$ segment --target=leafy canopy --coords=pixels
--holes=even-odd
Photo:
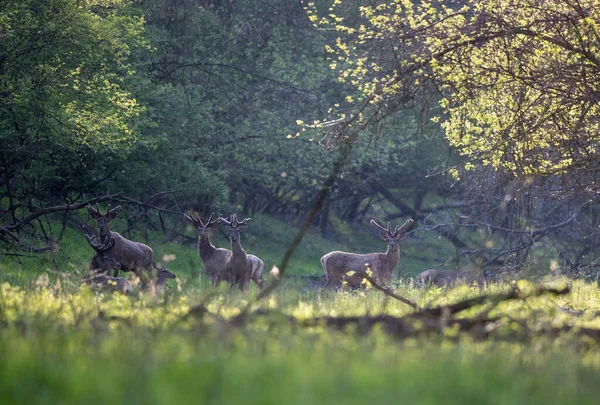
[[[0,31],[1,35],[0,60],[0,125],[3,133],[2,138],[19,138],[22,145],[31,142],[34,147],[39,136],[57,147],[73,150],[83,145],[96,150],[107,148],[122,152],[132,145],[137,135],[135,123],[143,109],[127,89],[126,80],[135,72],[129,61],[131,47],[146,46],[142,36],[144,19],[126,14],[126,2],[119,0],[97,0],[84,2],[69,0],[10,0],[0,3]]]
[[[600,9],[595,0],[569,1],[504,0],[458,1],[443,0],[370,2],[360,8],[360,19],[345,19],[350,7],[340,0],[335,0],[324,19],[312,3],[307,4],[309,18],[317,25],[332,27],[340,34],[334,46],[328,47],[331,68],[337,71],[339,80],[358,89],[359,97],[347,99],[349,109],[325,125],[335,123],[340,131],[363,129],[375,120],[397,109],[411,106],[416,100],[439,92],[439,101],[444,112],[443,123],[449,143],[472,159],[513,173],[532,174],[549,174],[597,166],[600,128],[600,88]]]

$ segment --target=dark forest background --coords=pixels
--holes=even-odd
[[[325,134],[302,125],[328,120],[330,107],[347,103],[355,90],[339,82],[329,63],[324,47],[336,41],[337,33],[316,28],[309,20],[300,0],[178,0],[84,1],[56,0],[10,0],[0,3],[0,258],[54,254],[66,229],[90,230],[83,208],[88,202],[120,204],[126,229],[151,239],[158,233],[163,241],[184,241],[193,244],[181,214],[193,210],[206,217],[212,212],[275,219],[296,227],[302,223],[340,156],[340,150],[321,141]],[[422,267],[459,268],[478,266],[489,275],[530,270],[585,276],[598,271],[600,225],[596,197],[569,172],[541,177],[517,176],[481,165],[464,172],[461,159],[449,145],[440,126],[430,119],[438,113],[435,93],[429,100],[420,99],[388,113],[386,118],[360,132],[322,207],[311,226],[311,232],[342,245],[356,236],[377,239],[367,222],[372,218],[401,224],[409,217],[416,221],[409,236],[413,247],[409,255]],[[259,243],[268,246],[277,235],[265,233]],[[316,7],[326,10],[329,2],[317,0]],[[459,177],[449,175],[449,169],[458,169]],[[349,9],[349,19],[358,17]]]

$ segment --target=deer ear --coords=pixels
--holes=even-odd
[[[388,233],[380,233],[380,235],[381,239],[385,241],[389,240],[389,238],[387,234]]]

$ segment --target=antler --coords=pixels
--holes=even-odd
[[[410,218],[401,226],[396,226],[394,234],[397,235],[398,235],[399,232],[403,231],[409,227],[414,223],[414,219]]]
[[[213,221],[212,219],[214,215],[214,212],[210,214],[210,215],[206,223],[204,223],[200,217],[196,212],[192,212],[190,216],[184,213],[184,217],[189,221],[196,225],[198,225],[202,227],[210,227],[215,224],[221,222],[222,218],[219,214],[219,217]]]
[[[111,206],[112,205],[108,204],[105,216],[109,216],[107,215],[115,213],[122,208],[120,207],[122,206],[116,206],[115,208],[111,209]]]
[[[106,236],[101,242],[96,235],[92,235],[86,234],[85,236],[88,242],[93,249],[99,253],[108,251],[114,246],[115,242],[115,238],[111,236]]]
[[[121,206],[115,206],[117,207],[111,209],[111,205],[109,203],[105,214],[102,214],[100,211],[99,203],[96,203],[96,208],[92,207],[89,203],[86,207],[89,213],[93,217],[101,217],[108,216],[112,214],[116,214],[117,211],[121,209]]]
[[[242,226],[246,226],[247,222],[253,220],[250,218],[245,218],[243,221],[239,222],[237,218],[236,214],[232,214],[230,218],[230,220],[225,219],[224,217],[220,216],[220,220],[227,225],[231,227],[236,228]]]
[[[384,232],[391,235],[391,224],[392,223],[388,222],[387,227],[387,229],[378,224],[375,220],[371,219],[370,223],[378,228]]]
[[[88,204],[86,207],[86,208],[90,214],[102,215],[99,210],[99,203],[97,203],[97,208],[93,208],[91,204]]]
[[[391,236],[398,236],[400,232],[402,232],[412,225],[415,221],[412,219],[408,219],[401,227],[400,225],[396,226],[394,231],[393,234],[391,230],[391,226],[390,222],[388,222],[387,227],[387,229],[378,224],[373,218],[370,222],[373,225],[377,227],[384,232]]]

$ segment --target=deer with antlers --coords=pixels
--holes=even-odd
[[[152,271],[153,268],[158,269],[157,265],[153,260],[153,252],[151,248],[144,244],[128,240],[118,233],[110,231],[109,222],[115,218],[120,206],[112,208],[109,203],[106,213],[102,215],[98,203],[95,209],[90,204],[86,207],[91,218],[96,220],[99,228],[98,239],[93,239],[93,236],[85,235],[91,246],[98,252],[92,261],[92,267],[97,266],[97,272],[108,272],[112,269],[114,273],[113,276],[117,277],[120,270],[127,272],[134,272],[144,285],[153,278]],[[91,241],[97,246],[95,248]]]
[[[224,273],[225,269],[225,262],[227,258],[231,253],[228,249],[216,248],[210,241],[209,236],[209,232],[215,228],[221,221],[221,216],[213,220],[214,214],[213,212],[205,223],[196,212],[189,215],[184,214],[184,217],[191,223],[198,233],[198,253],[204,266],[205,272],[215,286],[221,279],[220,275]]]
[[[209,232],[215,228],[221,221],[223,217],[221,216],[213,220],[214,214],[213,212],[205,223],[196,212],[189,215],[183,215],[194,227],[199,235],[198,244],[198,253],[204,265],[205,270],[214,285],[223,280],[227,280],[227,258],[231,255],[231,251],[223,248],[216,248],[210,241],[209,236]],[[262,288],[262,275],[264,268],[264,264],[262,260],[254,255],[247,255],[251,265],[251,279],[255,281],[258,286]]]
[[[321,259],[321,263],[327,280],[324,288],[333,287],[341,287],[345,281],[351,289],[360,287],[363,281],[361,274],[365,273],[368,268],[372,273],[372,277],[379,283],[386,283],[391,280],[392,274],[398,263],[400,255],[398,242],[404,238],[406,234],[406,230],[413,224],[414,220],[410,219],[401,226],[396,226],[393,232],[389,221],[386,229],[373,220],[369,222],[383,232],[380,235],[383,240],[387,241],[388,245],[387,251],[382,253],[357,254],[338,251],[331,252],[325,255]]]
[[[241,289],[245,289],[252,277],[252,264],[246,252],[242,247],[240,238],[241,232],[247,225],[251,218],[246,218],[240,222],[237,218],[236,214],[232,214],[229,220],[221,216],[220,220],[229,234],[231,245],[231,254],[226,258],[225,265],[225,276],[230,286],[236,285]]]

